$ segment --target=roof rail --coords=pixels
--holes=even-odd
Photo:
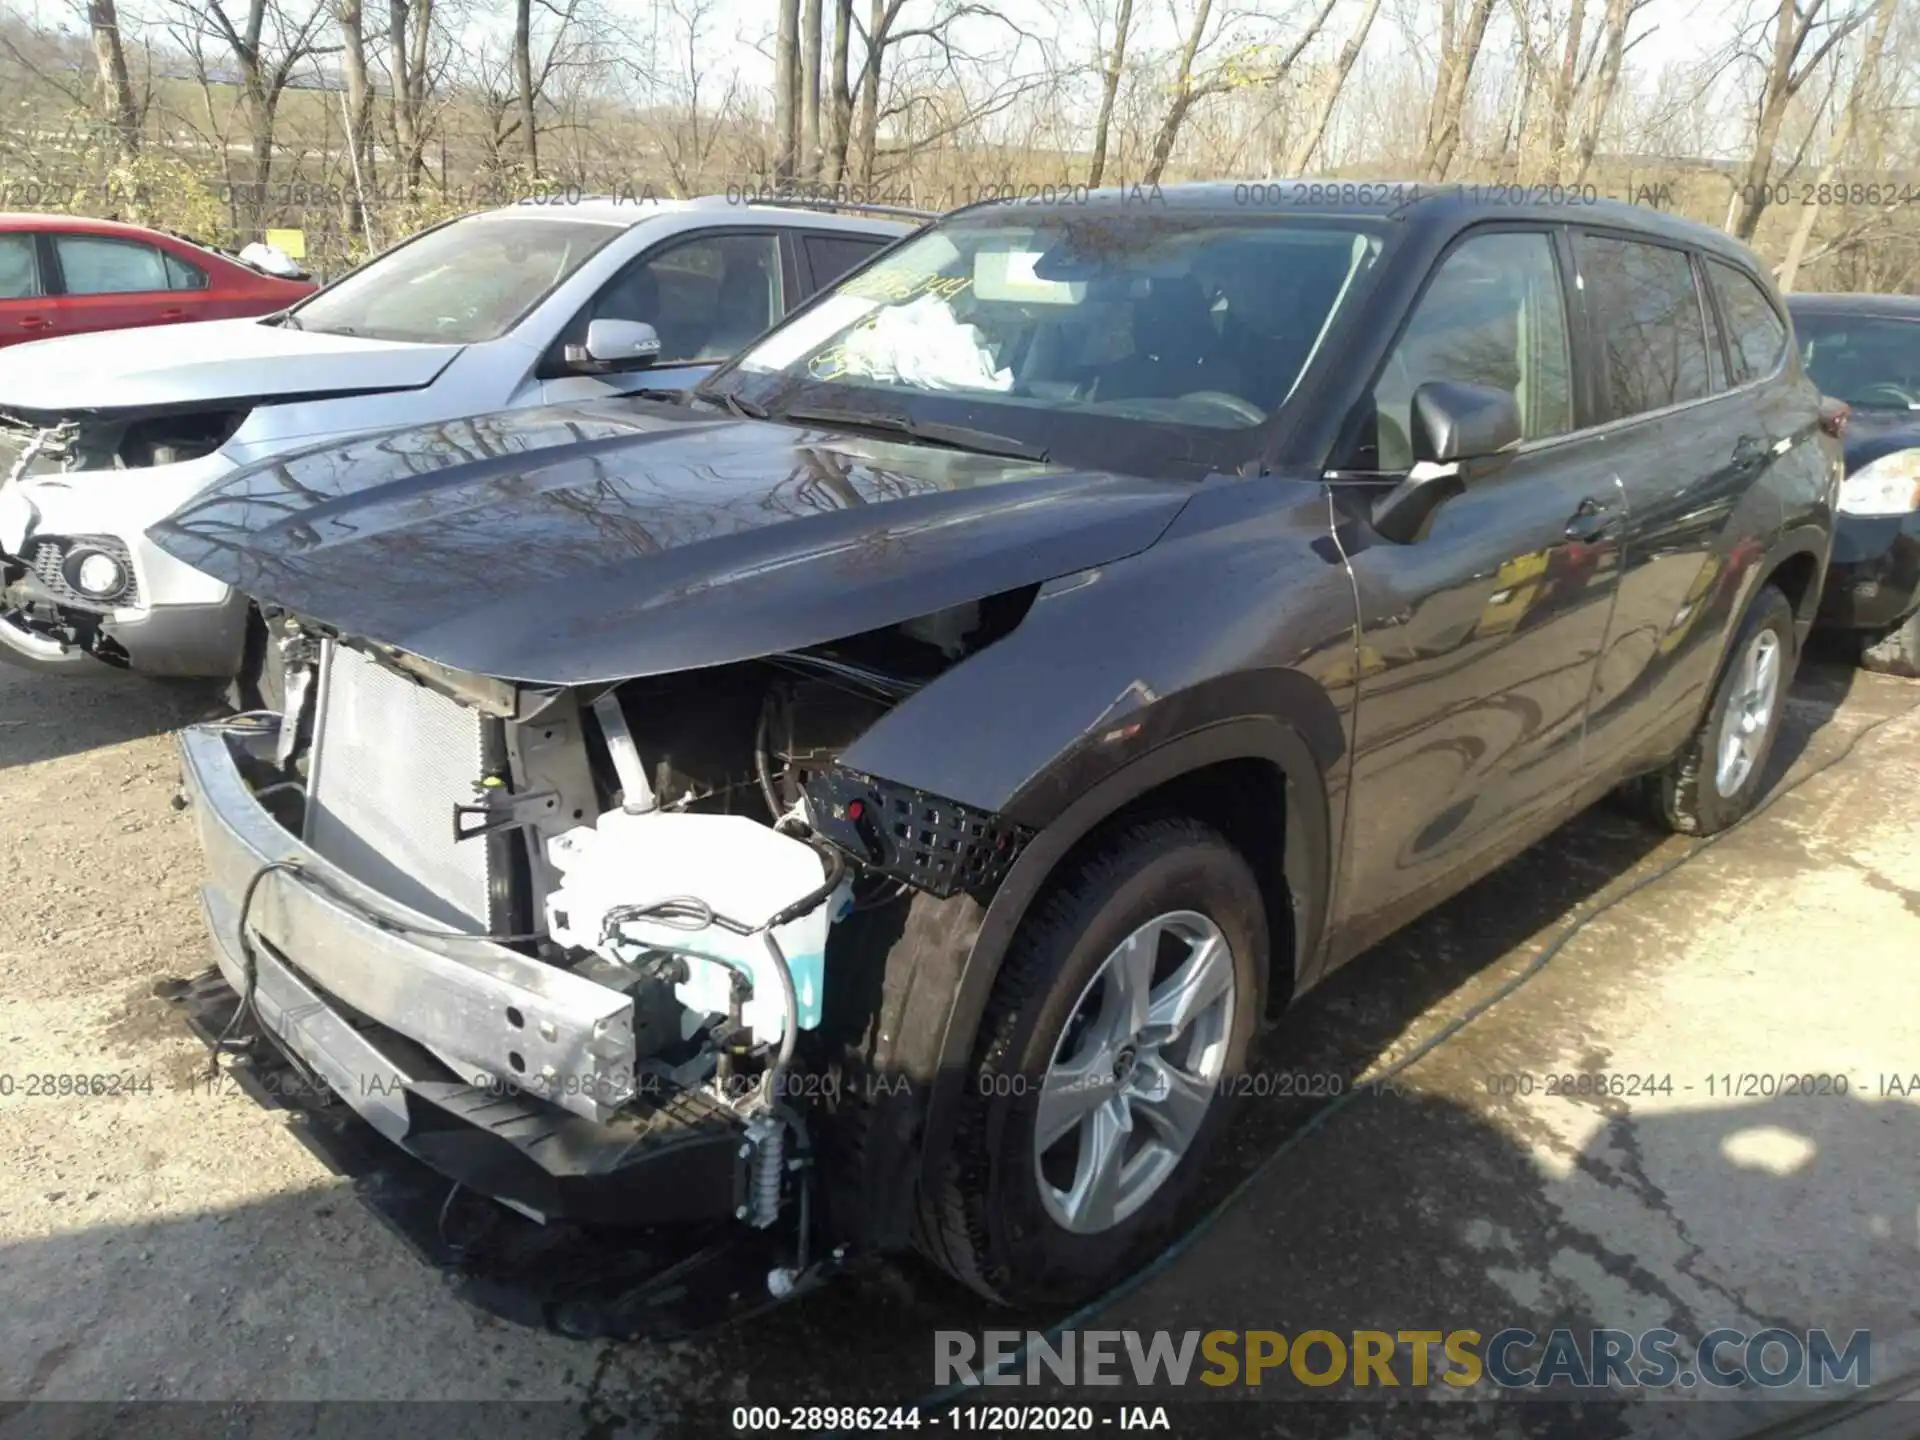
[[[939,218],[943,212],[916,208],[818,197],[765,195],[745,198],[745,204],[804,209],[835,210],[929,221]]]

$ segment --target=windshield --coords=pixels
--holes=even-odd
[[[1045,446],[1057,460],[1080,438],[1121,450],[1156,431],[1217,452],[1230,447],[1205,442],[1248,434],[1282,407],[1381,248],[1378,236],[1357,222],[1168,213],[1143,209],[1035,216],[992,210],[965,213],[901,245],[752,347],[709,386],[780,412],[825,406],[920,422],[958,423]]]
[[[1792,316],[1805,370],[1825,394],[1862,409],[1920,410],[1920,321],[1893,317],[1797,312]]]
[[[398,341],[469,344],[500,338],[547,294],[622,231],[621,225],[552,217],[497,213],[470,217],[428,232],[379,257],[294,309],[294,321],[302,330]]]

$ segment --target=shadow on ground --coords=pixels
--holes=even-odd
[[[1387,1090],[1359,1096],[1255,1185],[1173,1264],[1089,1322],[1111,1327],[1227,1329],[1668,1326],[1683,1332],[1734,1321],[1765,1283],[1715,1309],[1699,1298],[1719,1282],[1684,1253],[1649,1256],[1593,1238],[1606,1227],[1569,1227],[1567,1212],[1611,1195],[1633,1208],[1723,1216],[1755,1256],[1761,1282],[1774,1259],[1787,1267],[1814,1216],[1858,1267],[1838,1293],[1864,1293],[1920,1266],[1914,1204],[1920,1192],[1920,1120],[1910,1108],[1850,1096],[1691,1108],[1672,1114],[1605,1117],[1571,1165],[1555,1171],[1478,1106],[1452,1096]],[[910,1261],[874,1265],[750,1324],[677,1344],[573,1344],[477,1318],[447,1325],[445,1295],[407,1275],[396,1293],[386,1272],[415,1263],[376,1229],[315,1208],[351,1201],[318,1192],[144,1225],[99,1227],[18,1243],[0,1252],[0,1294],[34,1297],[32,1315],[14,1315],[0,1361],[6,1395],[102,1398],[100,1386],[129,1367],[112,1348],[176,1335],[148,1364],[196,1396],[197,1354],[253,1394],[389,1396],[423,1365],[449,1393],[556,1402],[527,1412],[528,1433],[705,1437],[724,1432],[736,1403],[910,1403],[934,1390],[932,1331],[1042,1328],[1060,1316],[996,1310]],[[1673,858],[1690,843],[1662,837],[1625,812],[1603,805],[1346,968],[1277,1025],[1250,1062],[1256,1073],[1338,1076],[1347,1090],[1441,1006],[1461,1007],[1510,979],[1583,906]],[[1219,1434],[1628,1434],[1642,1416],[1566,1402],[1519,1422],[1509,1407],[1458,1406],[1401,1418],[1374,1408],[1266,1406],[1218,1426]],[[1893,696],[1832,726],[1856,681],[1816,668],[1799,688],[1774,765],[1806,771],[1841,750],[1849,733],[1914,701]],[[1313,1117],[1325,1100],[1270,1095],[1245,1105],[1193,1208],[1197,1217]],[[1761,1311],[1789,1328],[1850,1327],[1853,1317]],[[435,1331],[435,1353],[399,1366],[394,1347],[420,1343],[414,1331]],[[1621,1313],[1598,1313],[1576,1297],[1600,1291],[1617,1281]],[[108,1411],[72,1411],[75,1433],[112,1433]],[[217,1295],[222,1324],[195,1327],[196,1306]],[[1525,990],[1502,1006],[1518,1024],[1531,1000]],[[38,1414],[0,1419],[0,1438]]]
[[[137,1344],[163,1394],[215,1357],[251,1391],[301,1400],[251,1411],[230,1403],[157,1410],[124,1402],[0,1411],[0,1436],[235,1435],[499,1435],[709,1437],[730,1432],[733,1406],[833,1401],[866,1405],[911,1403],[935,1390],[933,1331],[1038,1329],[1050,1318],[981,1310],[877,1273],[854,1277],[775,1321],[701,1341],[608,1350],[550,1339],[573,1355],[501,1360],[530,1337],[490,1322],[446,1327],[425,1313],[454,1303],[428,1289],[410,1298],[421,1315],[395,1314],[377,1271],[407,1259],[364,1244],[340,1246],[333,1266],[291,1252],[338,1241],[340,1196],[317,1192],[149,1224],[102,1227],[15,1245],[0,1254],[0,1280],[9,1296],[32,1297],[32,1316],[14,1315],[5,1388],[9,1401],[98,1396],[90,1384],[126,1368],[112,1348]],[[1505,1131],[1447,1099],[1382,1094],[1355,1105],[1300,1158],[1312,1176],[1275,1177],[1170,1270],[1087,1325],[1150,1330],[1430,1330],[1571,1329],[1668,1327],[1691,1339],[1742,1314],[1731,1296],[1723,1313],[1699,1313],[1633,1253],[1608,1250],[1565,1222],[1583,1201],[1576,1183],[1547,1178]],[[1713,1107],[1637,1123],[1634,1145],[1608,1126],[1578,1158],[1576,1176],[1629,1191],[1668,1186],[1636,1199],[1739,1219],[1761,1267],[1791,1268],[1806,1225],[1843,1222],[1864,1283],[1920,1264],[1912,1202],[1920,1187],[1920,1115],[1908,1106],[1849,1099]],[[1564,1384],[1538,1405],[1437,1402],[1396,1391],[1313,1390],[1279,1370],[1254,1389],[994,1390],[974,1397],[987,1402],[1237,1401],[1206,1427],[1213,1434],[1617,1437],[1742,1435],[1783,1408],[1692,1399],[1706,1388],[1676,1382],[1672,1402],[1578,1402]],[[1648,1299],[1633,1313],[1581,1305],[1571,1284],[1517,1304],[1508,1275],[1552,1274],[1571,1265],[1597,1268]],[[373,1393],[414,1366],[431,1375],[436,1393],[490,1398],[496,1406],[313,1405],[310,1398]],[[1783,1313],[1759,1318],[1798,1333],[1825,1324],[1844,1351],[1854,1318]],[[1521,1342],[1502,1353],[1520,1371],[1538,1364],[1541,1348]],[[1723,1369],[1744,1363],[1737,1345],[1718,1354]],[[1473,1215],[1475,1234],[1462,1243],[1460,1215]]]
[[[71,677],[35,673],[0,663],[0,769],[36,764],[170,731],[224,712],[223,688],[218,681],[155,680],[109,672]]]

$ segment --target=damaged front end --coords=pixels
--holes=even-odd
[[[0,410],[0,656],[43,669],[105,666],[181,674],[222,674],[240,642],[245,608],[233,603],[225,587],[187,569],[144,540],[143,526],[220,472],[220,462],[206,463],[246,420],[248,409],[228,405],[168,406],[64,414]],[[153,615],[155,603],[177,603],[185,607],[179,614]]]
[[[768,1280],[777,1294],[799,1285],[844,1236],[824,1232],[810,1169],[832,1031],[850,1008],[835,986],[859,968],[854,917],[902,903],[915,889],[938,896],[992,888],[1026,840],[1018,826],[840,765],[845,748],[904,698],[1017,625],[1035,593],[1029,586],[832,644],[612,684],[553,686],[496,681],[273,617],[288,680],[285,715],[259,711],[183,732],[184,776],[212,873],[204,901],[217,966],[245,1012],[314,1082],[443,1178],[537,1219],[625,1229],[715,1222],[782,1237],[787,1259]]]

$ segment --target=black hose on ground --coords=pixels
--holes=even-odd
[[[257,986],[257,957],[248,928],[251,909],[260,886],[268,875],[278,871],[299,874],[302,868],[297,861],[281,859],[266,862],[251,875],[242,895],[237,919],[237,936],[243,962],[243,984],[235,1010],[220,1033],[210,1044],[206,1074],[210,1079],[219,1073],[218,1056],[239,1030],[249,1013],[259,1019],[255,1007],[255,993]]]
[[[1848,759],[1863,740],[1895,721],[1920,713],[1920,703],[1873,722],[1854,733],[1837,753],[1769,796],[1730,827],[1702,839],[1570,922],[1520,971],[1378,1076],[1375,1084],[1401,1074],[1524,986],[1590,924],[1716,846],[1814,779]],[[1075,1330],[1170,1267],[1297,1147],[1336,1116],[1363,1091],[1350,1088],[1312,1114],[1189,1228],[1145,1265],[1045,1330],[1047,1343],[1057,1346],[1064,1331]],[[980,1383],[957,1382],[918,1400],[917,1409],[934,1412],[942,1411]],[[1028,1347],[1024,1343],[1004,1364],[1004,1372],[1023,1368]],[[845,1432],[816,1432],[816,1440],[832,1440]]]

